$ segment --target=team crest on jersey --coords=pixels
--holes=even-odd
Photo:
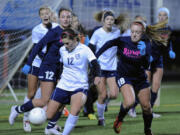
[[[79,54],[75,54],[75,58],[78,59],[80,59],[80,54],[78,53]]]

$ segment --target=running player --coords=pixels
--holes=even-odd
[[[128,111],[134,103],[135,101],[135,95],[136,93],[138,97],[142,108],[143,113],[144,125],[144,131],[145,135],[152,135],[151,129],[152,117],[153,119],[152,114],[150,102],[150,92],[149,85],[145,71],[149,66],[150,64],[150,45],[149,41],[141,41],[141,39],[145,31],[145,24],[140,21],[136,21],[131,23],[131,37],[119,37],[106,43],[97,53],[97,58],[104,52],[109,48],[113,46],[118,46],[118,52],[120,56],[119,59],[118,63],[117,72],[118,73],[116,79],[118,85],[120,89],[124,100],[123,101],[120,108],[121,108],[119,113],[115,121],[113,126],[114,130],[116,133],[120,133],[123,120],[126,115]]]
[[[117,64],[117,57],[116,55],[117,51],[117,47],[113,47],[109,49],[106,52],[98,58],[98,62],[100,63],[101,71],[101,80],[99,84],[97,85],[98,91],[97,112],[98,110],[98,125],[103,126],[105,126],[104,114],[105,108],[105,100],[107,97],[108,96],[108,98],[113,99],[117,98],[119,91],[118,87],[115,80]],[[96,52],[102,47],[104,43],[117,37],[120,36],[120,31],[118,28],[114,27],[113,26],[115,22],[115,18],[114,13],[110,10],[108,11],[103,11],[103,15],[102,12],[102,11],[96,14],[97,17],[96,18],[101,20],[103,24],[103,26],[97,29],[93,34],[90,40],[90,42],[89,47]],[[110,92],[109,90],[109,95],[107,92],[107,84],[108,85]],[[100,16],[99,18],[99,14],[102,14],[101,18]]]
[[[46,52],[46,46],[45,46],[42,51],[42,52],[37,55],[34,60],[32,64],[31,69],[28,67],[30,66],[25,65],[22,70],[25,74],[28,74],[28,92],[24,99],[24,103],[28,102],[29,100],[34,98],[34,96],[37,98],[39,98],[41,97],[39,93],[41,93],[40,89],[37,91],[38,85],[38,75],[40,66],[42,61],[41,57],[41,53],[42,54]],[[55,23],[51,23],[51,12],[50,8],[46,6],[42,6],[39,10],[39,15],[41,19],[42,23],[39,24],[33,28],[32,33],[32,41],[34,45],[35,46],[44,36],[48,31],[49,29],[54,28],[59,25]],[[28,118],[28,112],[27,112],[25,113],[24,114],[23,123],[23,127],[25,132],[31,132],[31,127]],[[35,96],[36,90],[37,92],[37,93],[36,96]],[[29,68],[30,69],[30,73],[29,70]]]
[[[100,68],[95,56],[91,50],[86,46],[78,41],[78,35],[74,30],[70,29],[65,29],[62,33],[61,37],[64,44],[64,45],[60,50],[60,56],[61,54],[60,62],[63,67],[59,69],[63,69],[60,80],[56,86],[56,88],[53,93],[47,109],[47,118],[49,119],[53,117],[59,109],[60,108],[65,104],[69,104],[69,102],[71,106],[71,110],[69,115],[66,121],[62,135],[69,135],[75,126],[79,117],[78,116],[79,113],[84,104],[85,104],[87,96],[87,92],[89,84],[88,83],[88,64],[91,63],[91,68],[93,71],[95,77],[94,84],[98,84],[100,80],[100,77],[98,77],[100,72]]]

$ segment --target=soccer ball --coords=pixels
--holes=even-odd
[[[40,125],[44,123],[46,120],[47,119],[45,110],[43,108],[37,107],[33,109],[32,109],[29,114],[29,120],[32,124],[36,125]]]

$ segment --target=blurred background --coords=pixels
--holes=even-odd
[[[180,81],[180,23],[180,10],[179,6],[180,4],[180,0],[0,0],[0,64],[0,92],[8,86],[9,88],[18,89],[27,88],[27,80],[26,75],[23,75],[20,70],[26,61],[29,53],[32,47],[31,36],[31,32],[33,27],[40,23],[40,20],[38,12],[39,8],[44,5],[48,5],[53,11],[57,12],[62,7],[66,7],[71,9],[78,16],[81,23],[85,28],[89,31],[95,27],[100,25],[93,18],[94,13],[101,10],[105,8],[109,8],[115,11],[115,15],[117,16],[121,13],[128,13],[129,17],[133,19],[136,15],[141,15],[147,17],[147,24],[153,24],[157,22],[157,9],[163,6],[167,7],[170,11],[170,15],[169,24],[173,30],[172,35],[173,49],[176,53],[176,59],[174,60],[169,59],[167,54],[164,59],[164,65],[165,67],[163,81]]]

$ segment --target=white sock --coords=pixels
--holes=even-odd
[[[29,112],[25,112],[24,114],[23,121],[28,121]],[[26,96],[25,95],[24,102],[25,103],[27,103],[30,99]]]
[[[36,99],[40,99],[41,97],[41,88],[39,87],[36,92],[36,93],[34,97]]]
[[[69,114],[68,118],[67,118],[63,132],[63,135],[69,135],[71,131],[72,131],[76,124],[78,120],[79,116],[74,116],[71,114]]]
[[[100,104],[97,102],[96,101],[97,106],[98,118],[99,119],[104,119],[104,114],[105,108],[105,104]]]

